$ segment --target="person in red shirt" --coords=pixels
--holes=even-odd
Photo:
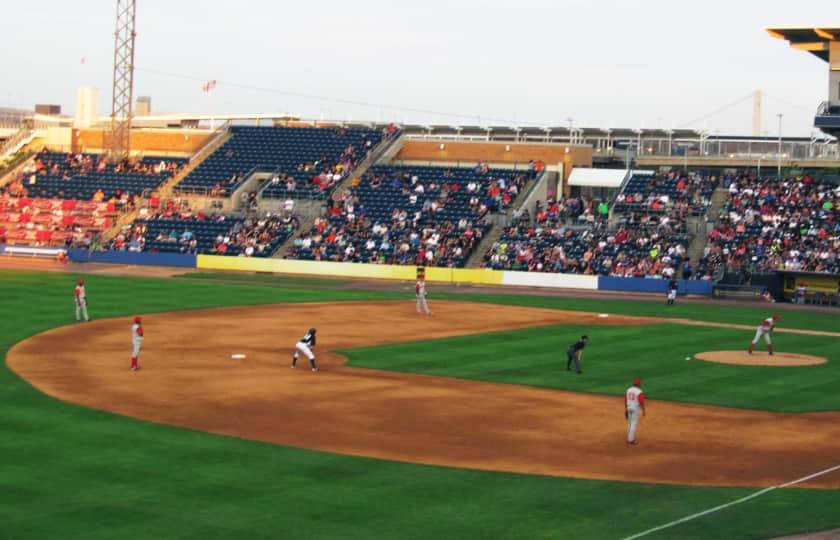
[[[625,397],[625,417],[628,421],[628,430],[627,443],[633,445],[638,444],[636,438],[636,432],[640,417],[646,415],[645,404],[645,395],[641,388],[641,380],[635,377],[631,387],[626,390]]]
[[[89,319],[87,308],[86,293],[84,283],[84,279],[79,278],[76,286],[74,290],[75,314],[77,322],[83,320],[87,322]]]
[[[134,317],[131,329],[132,344],[131,369],[132,371],[136,371],[140,369],[139,362],[139,357],[144,337],[144,331],[142,325],[142,318],[138,316]]]

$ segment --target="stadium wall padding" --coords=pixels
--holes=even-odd
[[[631,278],[607,276],[598,276],[598,290],[630,292],[661,293],[663,294],[667,292],[668,280],[663,279]],[[709,297],[712,293],[714,283],[710,281],[698,280],[678,280],[678,293],[683,294],[704,295]]]
[[[90,251],[76,248],[68,250],[68,255],[71,261],[78,262],[112,263],[117,264],[146,265],[192,268],[197,268],[196,255],[175,253],[159,253],[116,251]]]
[[[502,284],[507,285],[541,287],[583,289],[588,290],[598,290],[599,281],[597,276],[593,276],[573,274],[538,273],[515,271],[504,271],[503,276]]]
[[[309,261],[266,258],[254,258],[208,255],[111,251],[92,252],[72,248],[68,254],[71,261],[141,265],[150,265],[219,270],[260,272],[413,281],[416,277],[417,267],[318,261]],[[457,283],[616,291],[625,292],[666,293],[668,280],[656,279],[613,277],[570,274],[538,273],[497,270],[426,267],[425,272],[427,281],[434,283]],[[678,280],[680,294],[711,296],[714,284],[710,281],[694,281]]]

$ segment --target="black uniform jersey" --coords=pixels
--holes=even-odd
[[[309,332],[299,341],[309,346],[310,347],[312,347],[316,345],[316,337],[314,333]]]
[[[572,351],[576,352],[581,350],[585,348],[586,344],[586,340],[581,339],[579,340],[569,347],[569,350]]]
[[[672,279],[671,281],[670,279],[668,286],[668,290],[677,290],[678,288],[678,286],[677,281]]]

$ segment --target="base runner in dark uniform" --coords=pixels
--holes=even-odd
[[[582,374],[580,362],[582,351],[585,347],[588,341],[588,335],[583,335],[579,340],[570,346],[567,350],[567,371],[571,369],[572,362],[574,362],[577,374]]]
[[[315,372],[319,370],[312,349],[316,344],[316,329],[311,327],[302,339],[296,344],[295,351],[292,360],[291,368],[295,368],[300,354],[304,354],[310,362],[312,371]]]
[[[678,282],[672,278],[669,282],[668,286],[667,299],[667,305],[674,305],[677,297],[678,291]]]

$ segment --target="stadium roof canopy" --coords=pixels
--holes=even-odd
[[[829,61],[830,42],[840,42],[840,27],[822,27],[776,28],[768,28],[767,31],[771,36],[781,39],[787,40],[792,48],[809,52],[827,62]]]

